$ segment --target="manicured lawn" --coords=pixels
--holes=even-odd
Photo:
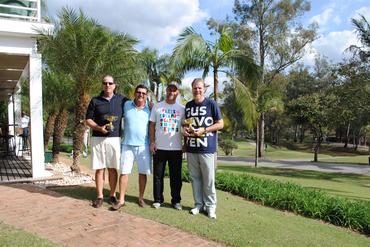
[[[328,173],[313,171],[309,171],[288,169],[274,168],[260,167],[254,168],[254,167],[238,165],[222,162],[218,163],[218,171],[226,171],[240,173],[245,173],[261,177],[278,180],[284,182],[292,182],[307,187],[321,189],[332,195],[337,195],[351,199],[358,199],[368,201],[370,201],[370,177],[351,174]]]
[[[346,150],[342,148],[338,147],[334,147],[329,145],[323,144],[321,150],[319,154],[319,162],[341,163],[364,164],[368,164],[368,157],[370,156],[369,152],[352,152],[350,149]],[[301,160],[313,160],[313,153],[311,144],[286,144],[281,146],[277,146],[267,145],[266,153],[264,158],[270,160],[300,159]],[[255,143],[251,142],[243,141],[237,141],[238,149],[233,151],[233,156],[244,157],[255,157]],[[219,148],[219,154],[224,155],[223,151]]]
[[[127,213],[144,217],[155,221],[174,226],[207,238],[237,246],[338,246],[338,242],[342,246],[366,246],[370,240],[363,235],[351,231],[347,229],[337,227],[314,220],[255,204],[237,196],[221,191],[217,191],[218,199],[217,220],[210,220],[203,214],[195,216],[189,214],[188,210],[193,206],[192,191],[190,183],[183,183],[182,197],[183,211],[176,211],[170,207],[169,182],[166,178],[165,191],[165,199],[167,203],[161,208],[157,210],[150,207],[142,209],[137,206],[138,185],[137,184],[137,173],[130,176],[126,200],[127,205],[122,210]],[[93,185],[89,187],[59,188],[55,190],[67,195],[85,200],[92,200],[95,196],[95,191]],[[146,193],[147,203],[152,204],[152,177],[149,176]],[[83,159],[83,164],[87,161]],[[104,193],[108,194],[107,189]]]
[[[48,240],[39,237],[23,230],[17,229],[13,227],[0,222],[0,246],[19,247],[25,247],[23,246],[32,247],[55,247],[60,246]]]

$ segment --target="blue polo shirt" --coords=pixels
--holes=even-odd
[[[124,138],[122,143],[126,145],[138,146],[149,145],[149,124],[150,110],[148,105],[145,105],[145,107],[139,110],[136,107],[134,101],[130,100],[126,101],[123,107],[124,117]]]

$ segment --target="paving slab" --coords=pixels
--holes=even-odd
[[[96,209],[92,207],[84,201],[68,197],[31,184],[14,184],[12,185],[0,185],[0,221],[6,224],[21,228],[57,243],[69,246],[114,246],[112,247],[124,246],[225,246],[223,244],[207,240],[194,235],[188,232],[150,220],[135,216],[122,212],[113,212],[103,208]]]

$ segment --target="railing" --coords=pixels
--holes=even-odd
[[[29,21],[40,22],[41,20],[41,7],[40,0],[0,0],[0,18],[6,18],[22,20]]]

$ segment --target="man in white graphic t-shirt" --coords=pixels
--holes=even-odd
[[[182,186],[181,173],[182,175],[182,144],[181,123],[184,116],[184,106],[176,102],[179,91],[177,83],[170,83],[166,89],[166,97],[165,101],[159,102],[153,107],[150,118],[150,149],[153,155],[153,191],[154,199],[153,208],[159,208],[164,201],[163,193],[164,181],[163,181],[166,163],[168,162],[170,175],[171,203],[174,208],[178,210],[183,209],[180,203],[181,199],[180,193]]]

